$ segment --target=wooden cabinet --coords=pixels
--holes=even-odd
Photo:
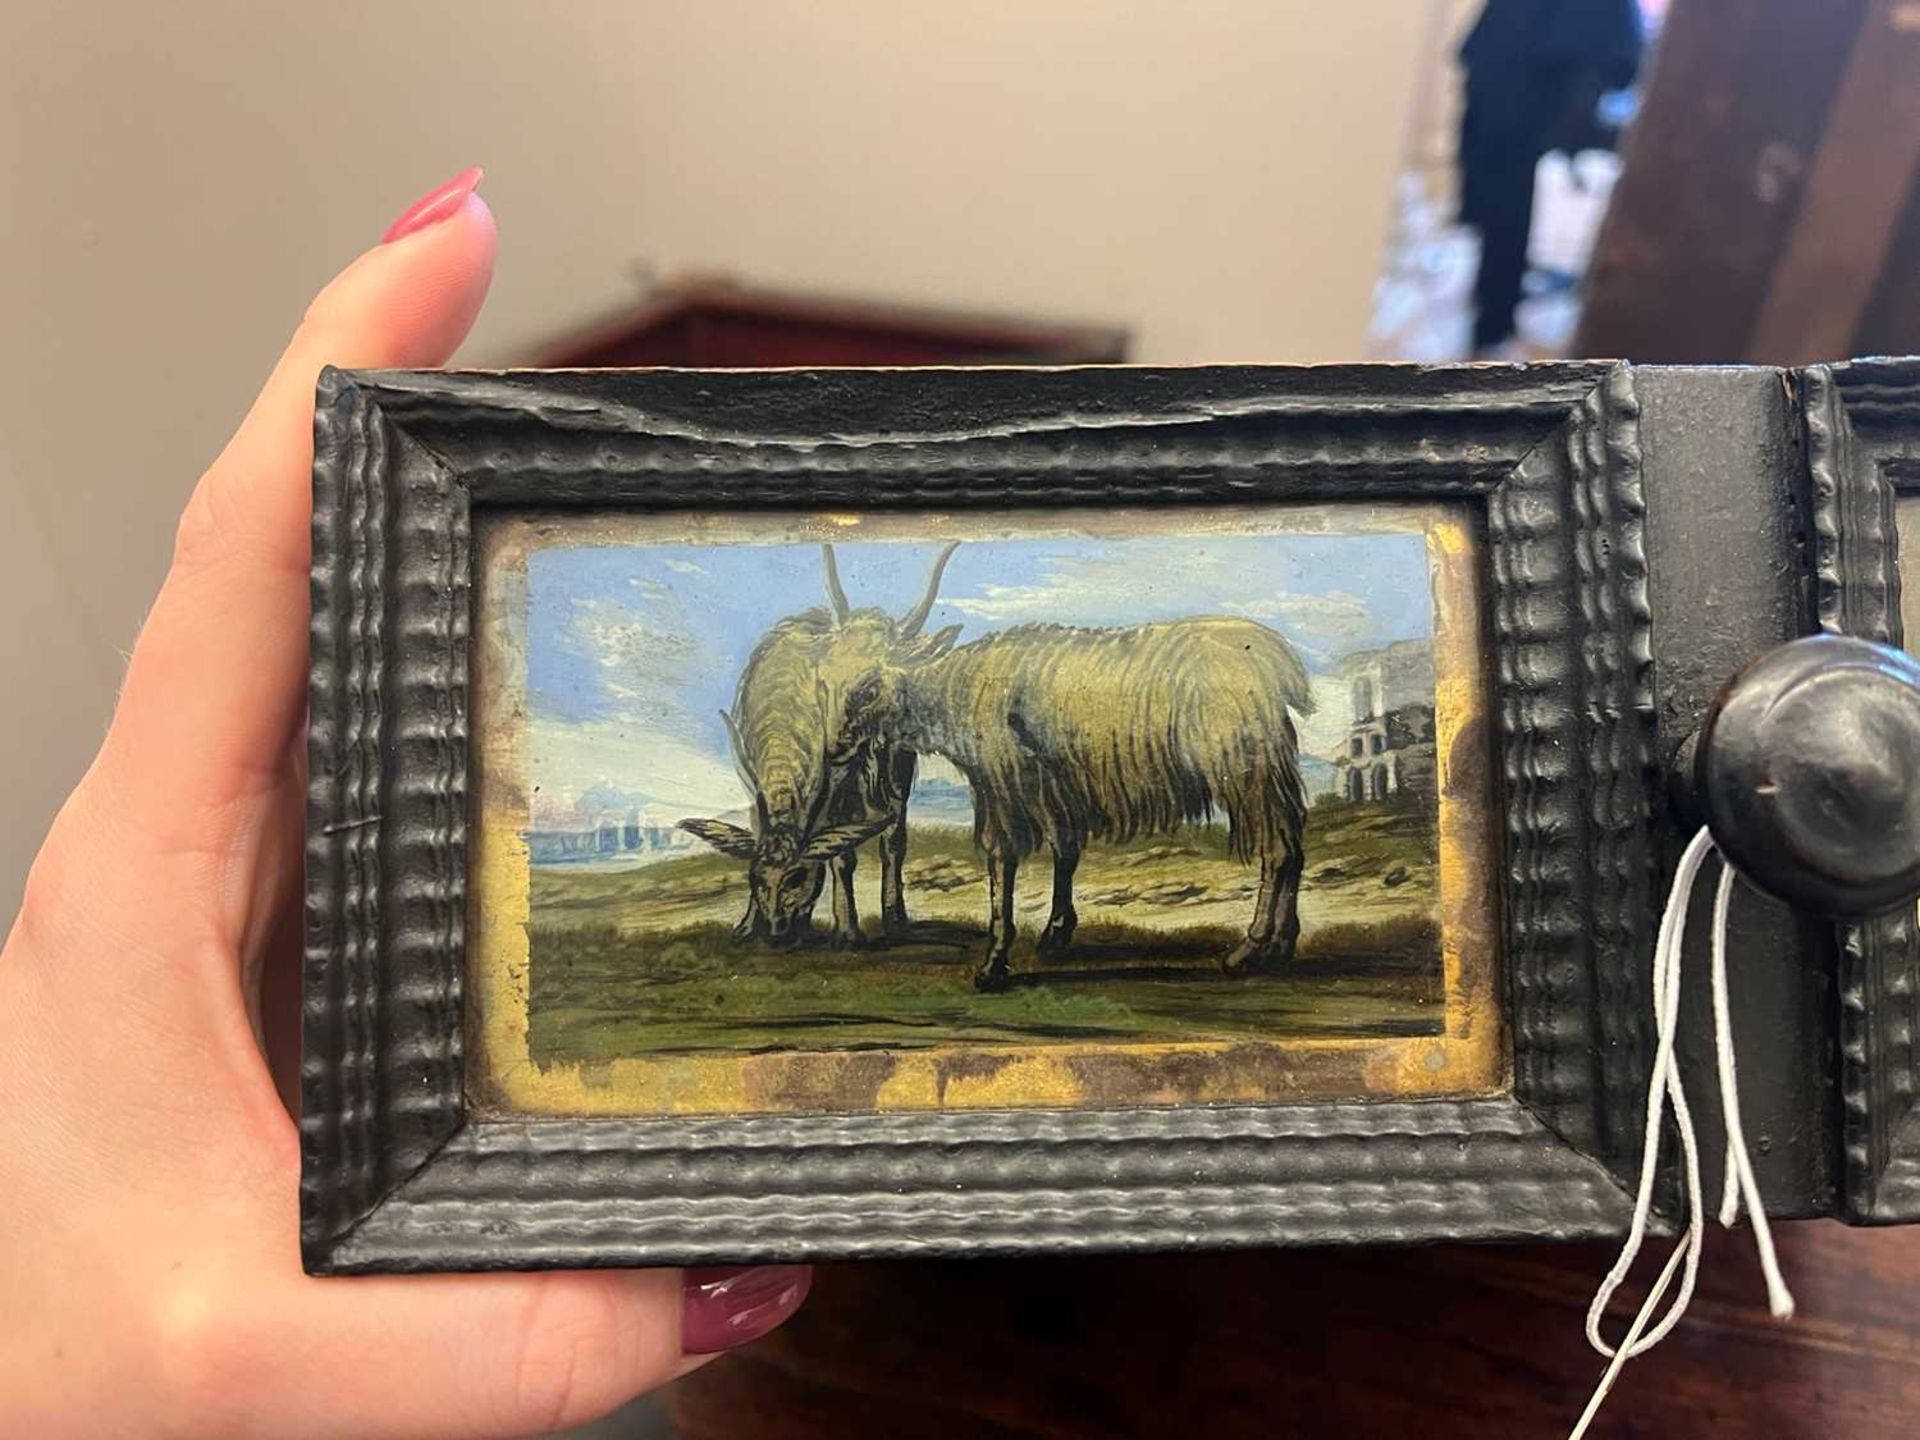
[[[1059,365],[1113,363],[1127,359],[1128,333],[1119,328],[1045,321],[753,287],[724,279],[696,279],[659,287],[633,310],[546,346],[536,363],[555,368],[663,366],[717,368],[1026,364]]]

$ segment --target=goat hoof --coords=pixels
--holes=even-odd
[[[1052,959],[1062,955],[1070,946],[1075,928],[1073,921],[1063,924],[1049,923],[1037,941],[1036,952],[1042,958]]]
[[[1010,986],[1011,980],[1010,972],[1004,963],[989,963],[976,971],[973,977],[973,983],[975,990],[981,993],[995,993],[1004,991]]]

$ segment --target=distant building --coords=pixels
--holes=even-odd
[[[1403,792],[1431,800],[1437,793],[1433,658],[1431,640],[1400,641],[1381,649],[1352,654],[1341,661],[1336,673],[1349,695],[1350,723],[1343,750],[1334,759],[1337,793],[1349,800],[1383,800]]]
[[[624,817],[611,813],[578,828],[529,829],[525,834],[533,864],[579,863],[599,859],[633,857],[648,859],[698,848],[698,843],[672,826],[650,823],[636,810],[629,810]]]

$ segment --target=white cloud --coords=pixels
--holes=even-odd
[[[593,824],[610,809],[638,811],[643,823],[669,825],[688,817],[724,814],[746,808],[752,799],[731,765],[694,745],[629,723],[605,721],[571,723],[534,717],[529,724],[529,772],[539,786],[532,798],[532,823],[535,828],[572,828]]]
[[[1084,590],[1076,591],[1065,578],[1057,575],[1038,585],[1009,586],[989,583],[980,587],[982,593],[977,596],[944,596],[944,603],[963,614],[991,620],[1058,618],[1069,605],[1086,599]]]
[[[681,685],[701,659],[694,638],[669,623],[663,624],[614,599],[575,599],[575,612],[568,627],[566,643],[573,651],[595,662],[600,696],[630,722],[645,725],[663,733],[687,737],[699,734],[703,726],[683,708],[679,698]]]
[[[603,597],[575,598],[563,643],[576,654],[591,662],[603,713],[617,718],[569,720],[535,714],[529,723],[530,774],[538,787],[531,801],[535,828],[578,828],[612,815],[637,812],[644,823],[670,825],[683,818],[738,812],[751,800],[729,761],[700,744],[704,727],[683,707],[684,682],[704,660],[694,639],[678,622],[678,610],[665,588],[650,580],[640,587],[652,604]]]
[[[1323,642],[1315,648],[1349,649],[1365,641],[1373,629],[1373,615],[1363,599],[1346,591],[1336,591],[1319,594],[1274,591],[1252,599],[1224,601],[1220,608],[1225,612],[1280,626],[1300,636]]]
[[[598,599],[575,599],[575,613],[569,627],[570,639],[580,652],[597,660],[609,679],[629,686],[670,684],[680,679],[686,663],[693,656],[694,644],[689,636],[641,618],[639,614],[617,601]]]
[[[666,559],[663,563],[670,570],[676,573],[687,575],[707,576],[709,572],[697,563],[689,561],[674,559]]]
[[[1065,623],[1111,623],[1114,614],[1138,609],[1142,599],[1167,597],[1169,577],[1145,573],[1133,556],[1060,556],[1049,561],[1049,570],[1039,582],[1015,585],[983,583],[977,596],[948,593],[943,601],[961,613],[989,620],[1053,620]]]
[[[1295,716],[1300,751],[1330,760],[1345,753],[1351,726],[1351,697],[1349,684],[1330,675],[1312,676],[1312,693],[1316,708],[1313,714],[1303,718]]]

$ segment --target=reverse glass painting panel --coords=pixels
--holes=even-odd
[[[1918,653],[1915,646],[1920,645],[1920,494],[1902,494],[1895,499],[1895,520],[1897,536],[1897,561],[1901,584],[1901,617],[1905,648],[1911,653]]]
[[[480,1106],[532,1113],[692,1114],[1207,1103],[1485,1092],[1505,1074],[1493,884],[1497,866],[1477,539],[1466,512],[1428,504],[947,515],[497,515],[481,521],[476,609],[469,1088]]]

